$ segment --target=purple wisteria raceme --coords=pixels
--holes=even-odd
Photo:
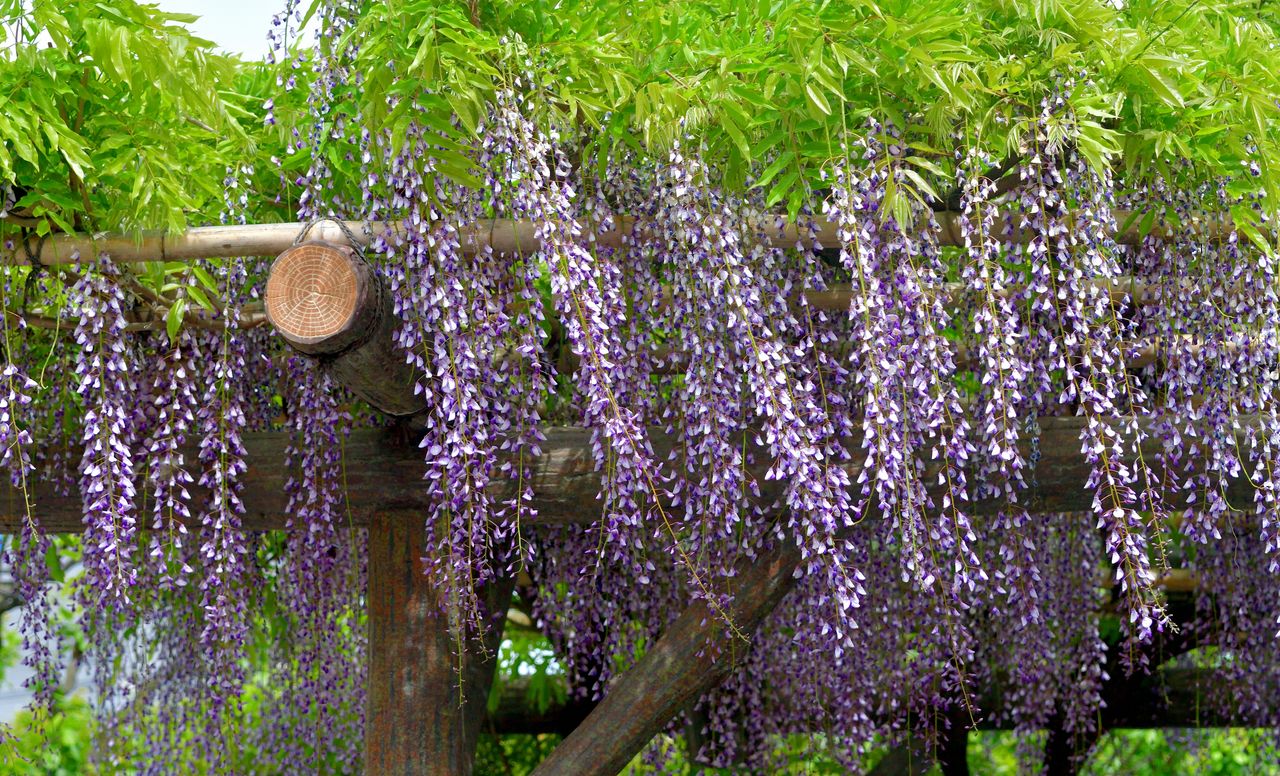
[[[1032,386],[1051,384],[1053,371],[1064,375],[1056,403],[1074,407],[1086,419],[1081,433],[1082,452],[1092,466],[1088,486],[1095,494],[1093,509],[1100,529],[1107,531],[1106,549],[1128,608],[1125,625],[1138,639],[1149,639],[1154,628],[1163,627],[1164,616],[1154,589],[1156,578],[1149,552],[1152,548],[1140,509],[1154,514],[1157,524],[1165,507],[1152,485],[1156,480],[1137,451],[1146,435],[1132,411],[1145,407],[1145,393],[1125,372],[1123,337],[1129,329],[1119,317],[1105,283],[1119,275],[1108,182],[1097,177],[1070,154],[1066,173],[1052,162],[1064,150],[1052,142],[1049,127],[1061,111],[1065,97],[1059,92],[1043,100],[1041,115],[1028,142],[1027,157],[1019,169],[1018,205],[1021,215],[1017,226],[1032,233],[1019,252],[1029,274],[1030,308],[1035,321],[1028,342],[1034,349]],[[1068,215],[1073,205],[1080,210],[1069,228]]]
[[[7,537],[2,557],[15,581],[17,594],[23,602],[18,624],[23,665],[31,670],[31,676],[24,680],[23,687],[32,693],[31,709],[39,725],[53,710],[63,668],[61,644],[63,639],[55,612],[57,606],[51,562],[58,563],[61,572],[62,557],[53,553],[53,538],[42,530],[36,521],[36,512],[29,493],[28,482],[34,471],[31,454],[33,440],[30,432],[20,421],[30,422],[31,393],[39,387],[10,362],[0,372],[0,464],[9,474],[10,482],[21,494],[25,519],[18,534]]]
[[[365,631],[360,627],[334,628],[334,624],[357,616],[365,587],[358,552],[364,544],[363,532],[349,529],[342,489],[342,443],[351,418],[338,407],[338,394],[320,368],[299,355],[289,356],[289,429],[295,434],[287,451],[292,475],[286,483],[289,539],[277,578],[280,598],[287,603],[288,638],[276,646],[272,713],[264,718],[259,739],[269,761],[278,770],[301,766],[310,771],[322,771],[332,762],[349,771],[358,768],[363,730],[361,713],[364,693]]]
[[[669,265],[671,298],[665,315],[681,349],[678,355],[684,369],[676,400],[664,406],[664,419],[671,431],[681,434],[682,443],[671,452],[678,474],[671,485],[691,532],[691,551],[709,561],[724,560],[731,564],[734,556],[732,540],[755,521],[748,520],[749,496],[759,496],[759,484],[744,477],[748,442],[752,435],[747,425],[754,412],[740,366],[747,360],[741,349],[748,345],[731,337],[727,320],[736,314],[728,304],[719,304],[723,288],[710,253],[721,249],[704,227],[705,209],[710,205],[700,162],[685,158],[678,146],[657,176],[651,224],[646,220],[650,245],[655,246],[658,259]],[[743,550],[756,551],[749,543]],[[757,538],[747,531],[749,541]]]
[[[198,660],[208,671],[196,688],[205,712],[194,740],[194,748],[213,770],[223,769],[228,753],[217,741],[223,723],[237,712],[239,694],[246,678],[242,658],[249,627],[248,608],[249,556],[240,522],[246,509],[241,497],[243,474],[248,470],[243,435],[247,419],[244,412],[246,343],[243,335],[229,323],[238,317],[241,302],[238,290],[244,287],[245,271],[243,260],[233,260],[217,268],[227,305],[222,330],[202,334],[201,352],[206,353],[198,379],[203,387],[196,419],[201,473],[197,481],[209,494],[196,512],[200,527],[195,560],[201,572],[197,588],[201,615],[198,627]]]
[[[135,502],[134,455],[127,442],[128,407],[133,390],[124,331],[123,292],[114,281],[117,272],[109,257],[103,254],[94,265],[81,266],[82,275],[71,293],[80,318],[74,337],[79,349],[76,372],[79,378],[78,393],[84,405],[83,450],[80,467],[80,487],[84,513],[85,532],[83,558],[86,574],[93,583],[84,587],[96,607],[119,608],[126,606],[138,575],[132,554],[138,519]]]
[[[748,440],[765,449],[773,463],[766,477],[782,482],[788,530],[777,538],[798,543],[805,558],[803,573],[822,575],[837,618],[837,630],[851,629],[861,592],[858,570],[849,566],[839,536],[855,519],[843,449],[834,440],[834,426],[827,417],[812,357],[783,336],[801,329],[786,307],[783,290],[769,285],[778,274],[776,251],[743,243],[754,236],[748,224],[709,183],[705,166],[675,148],[661,177],[665,191],[655,216],[673,276],[673,308],[692,356],[683,405],[687,454],[692,456],[692,474],[701,477],[689,495],[701,512],[700,523],[713,525],[712,536],[722,541],[739,531],[750,486],[740,476]],[[763,428],[749,431],[748,420],[757,420]]]
[[[145,445],[152,502],[152,515],[149,557],[157,564],[161,584],[185,584],[185,577],[193,571],[185,562],[184,540],[188,533],[187,525],[192,519],[190,504],[192,498],[188,489],[194,483],[182,450],[196,417],[198,398],[195,382],[196,368],[192,357],[195,345],[190,333],[182,333],[167,355],[162,358],[160,371],[157,375],[153,401],[157,414],[155,425]]]
[[[978,559],[969,547],[973,537],[963,504],[967,497],[965,468],[972,445],[967,441],[969,423],[953,381],[955,370],[953,349],[940,333],[949,321],[941,297],[941,277],[936,246],[929,237],[915,237],[912,223],[899,223],[904,216],[885,195],[901,186],[903,148],[895,130],[872,126],[873,135],[863,144],[863,174],[849,162],[835,170],[826,214],[837,226],[841,260],[855,288],[850,313],[854,383],[862,409],[862,443],[867,455],[858,480],[861,487],[860,515],[873,507],[896,529],[903,554],[904,572],[926,586],[942,582],[944,572],[953,585],[969,584],[968,573],[980,574]],[[925,461],[938,458],[943,461],[936,504],[925,478]],[[938,562],[944,555],[954,556],[958,565],[954,576]]]
[[[480,202],[474,195],[463,192],[435,171],[429,156],[434,133],[420,128],[408,134],[403,148],[391,149],[385,136],[369,138],[386,162],[379,173],[368,172],[364,206],[369,213],[402,220],[406,227],[394,237],[378,236],[372,247],[383,257],[395,311],[401,322],[395,339],[418,376],[415,392],[423,401],[421,446],[426,464],[425,485],[434,500],[427,516],[428,574],[442,586],[442,603],[452,614],[450,622],[467,631],[482,628],[480,588],[510,563],[509,550],[518,535],[518,518],[527,516],[532,494],[520,479],[528,474],[524,457],[539,449],[538,408],[523,391],[542,387],[536,346],[526,330],[516,332],[512,321],[530,322],[541,318],[540,311],[527,304],[531,291],[524,267],[515,268],[489,250],[467,255],[462,247]],[[513,497],[500,500],[490,486],[507,475],[518,481]],[[519,298],[526,302],[523,315],[511,316]]]
[[[574,379],[583,401],[583,420],[594,431],[592,443],[597,468],[604,472],[602,529],[611,539],[605,550],[615,559],[625,558],[626,537],[653,525],[671,527],[661,502],[669,500],[645,428],[636,412],[618,400],[621,378],[615,371],[625,351],[614,326],[627,318],[616,283],[610,283],[593,248],[594,235],[581,224],[573,204],[574,191],[568,177],[571,170],[554,130],[545,133],[520,111],[527,98],[518,92],[499,93],[484,149],[502,164],[509,188],[510,213],[532,219],[566,338],[579,362]]]

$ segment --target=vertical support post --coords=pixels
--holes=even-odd
[[[906,741],[891,749],[869,772],[869,776],[923,776],[933,769],[935,762],[931,749],[926,741],[913,733],[908,732]]]
[[[514,583],[514,577],[499,578],[481,590],[488,627],[483,635],[466,640],[460,657],[440,602],[439,592],[425,573],[423,565],[425,530],[422,514],[393,513],[375,514],[369,527],[368,582],[369,671],[366,716],[365,774],[374,776],[470,776],[476,746],[495,669],[497,652]]]

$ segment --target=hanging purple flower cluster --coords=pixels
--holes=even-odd
[[[80,351],[76,371],[79,378],[78,393],[84,405],[83,452],[80,467],[80,489],[84,505],[85,525],[83,561],[90,584],[85,586],[94,608],[124,608],[138,577],[131,554],[138,523],[135,504],[134,455],[127,442],[130,400],[135,389],[128,359],[129,348],[124,335],[123,290],[114,282],[115,268],[108,256],[102,255],[94,266],[85,266],[73,292],[80,320],[74,336]]]
[[[707,169],[697,160],[685,157],[678,146],[659,175],[661,196],[654,215],[662,256],[672,277],[672,324],[689,359],[677,412],[683,422],[687,517],[711,529],[714,552],[745,551],[749,558],[758,549],[750,543],[726,543],[745,529],[749,536],[762,538],[763,520],[747,520],[746,498],[760,495],[760,484],[742,479],[748,442],[774,463],[765,477],[782,483],[781,507],[789,517],[779,539],[798,542],[806,559],[804,572],[822,574],[841,628],[848,627],[860,597],[859,572],[849,565],[839,536],[855,519],[844,450],[835,439],[835,423],[828,416],[828,408],[844,405],[827,402],[812,353],[798,346],[800,325],[787,308],[785,290],[773,284],[786,275],[777,263],[780,253],[757,244],[749,251],[742,242],[752,234],[747,222],[709,182]],[[759,431],[747,426],[758,420]]]
[[[617,399],[626,375],[614,371],[625,351],[617,332],[625,324],[626,312],[616,285],[603,273],[605,264],[594,252],[594,236],[584,227],[574,206],[575,193],[569,175],[572,169],[556,134],[545,135],[522,111],[527,99],[517,91],[498,95],[487,149],[502,166],[512,215],[532,219],[566,338],[579,362],[574,378],[583,400],[583,420],[593,432],[593,447],[598,469],[609,472],[602,491],[603,515],[602,530],[618,542],[610,542],[609,552],[620,560],[626,534],[639,530],[651,520],[666,521],[663,501],[667,487],[660,479],[647,433],[634,410]]]
[[[1089,79],[1063,79],[1023,121],[1014,163],[1000,164],[975,138],[959,137],[953,179],[960,213],[936,213],[911,191],[925,165],[910,141],[914,120],[869,123],[835,143],[841,150],[791,223],[754,191],[730,185],[693,131],[660,151],[590,144],[562,122],[531,75],[513,76],[478,121],[477,142],[461,152],[445,126],[417,117],[440,97],[399,81],[386,106],[413,119],[397,134],[335,107],[361,86],[347,5],[322,2],[318,12],[331,44],[312,55],[290,49],[301,9],[288,1],[271,34],[283,91],[310,80],[305,119],[281,130],[306,172],[277,171],[300,219],[357,218],[366,221],[367,256],[388,283],[397,345],[415,375],[420,411],[398,423],[422,448],[428,576],[460,637],[484,627],[479,590],[498,577],[527,572],[526,596],[577,697],[598,699],[688,604],[706,601],[718,617],[737,580],[766,550],[799,548],[793,591],[750,640],[729,621],[736,670],[664,733],[684,736],[686,759],[708,768],[782,769],[779,741],[797,734],[850,771],[879,743],[942,747],[978,719],[1014,727],[1029,764],[1065,746],[1078,762],[1102,731],[1101,712],[1122,673],[1158,670],[1166,649],[1223,673],[1235,714],[1275,726],[1280,504],[1280,309],[1276,257],[1209,227],[1239,201],[1226,181],[1125,180],[1092,168],[1069,142],[1072,97]],[[139,746],[142,772],[241,772],[246,766],[224,741],[238,732],[266,768],[322,771],[360,768],[365,673],[364,535],[347,524],[341,447],[351,426],[371,416],[313,363],[239,324],[266,269],[243,259],[199,268],[214,300],[202,326],[136,336],[138,279],[105,256],[80,264],[71,293],[74,368],[32,382],[31,345],[7,341],[0,393],[0,458],[16,487],[57,468],[63,434],[83,440],[78,482],[84,517],[82,600],[101,697],[102,767],[125,768]],[[48,538],[28,500],[26,522],[4,551],[25,608],[21,627],[38,703],[51,707],[61,666]],[[534,478],[548,444],[584,439],[599,479],[599,518],[588,525],[540,526]],[[258,536],[244,525],[248,431],[281,427],[289,433],[288,532]],[[1041,422],[1075,426],[1091,511],[1049,514],[1042,503]],[[1200,575],[1192,619],[1160,585],[1176,565]],[[244,221],[253,169],[234,168],[226,178],[226,220]],[[1161,205],[1152,237],[1122,245],[1124,210]],[[491,234],[502,228],[531,243],[512,250]],[[475,180],[446,169],[443,158],[474,164]],[[672,749],[655,744],[646,761],[664,764]],[[53,297],[57,280],[43,277],[33,287]],[[349,186],[336,159],[360,171]],[[546,431],[561,419],[585,428]]]
[[[342,490],[342,442],[351,419],[338,406],[336,393],[318,367],[297,356],[289,357],[289,426],[296,436],[288,451],[290,470],[297,473],[287,482],[289,523],[283,558],[272,571],[283,609],[280,613],[288,638],[276,646],[270,685],[272,694],[255,738],[274,769],[300,768],[319,772],[330,766],[353,772],[360,763],[364,685],[365,634],[360,627],[335,628],[335,624],[355,621],[366,585],[359,550],[365,546],[364,532],[349,528]]]
[[[32,461],[33,438],[25,424],[30,422],[32,394],[38,386],[13,363],[8,363],[0,372],[3,388],[0,398],[0,464],[9,474],[10,483],[22,494],[25,519],[19,534],[6,537],[2,561],[14,577],[16,593],[24,603],[18,625],[25,665],[33,671],[22,685],[32,693],[31,709],[39,720],[51,712],[62,677],[62,636],[59,632],[55,614],[56,602],[52,563],[61,564],[61,558],[55,555],[53,538],[38,525],[27,485],[35,470]],[[11,352],[7,341],[6,352]]]
[[[184,584],[192,569],[187,565],[185,539],[188,535],[187,523],[192,522],[190,488],[194,481],[182,449],[196,418],[198,399],[193,379],[196,368],[193,354],[196,344],[191,334],[184,333],[168,355],[159,361],[161,365],[154,386],[156,416],[152,432],[145,445],[148,456],[148,478],[153,498],[149,558],[159,566],[157,572],[162,585]]]
[[[863,154],[863,172],[849,165],[835,169],[827,216],[836,224],[842,263],[855,289],[850,314],[850,338],[854,347],[852,370],[862,413],[862,445],[867,452],[859,478],[862,501],[858,512],[865,516],[872,507],[896,530],[903,553],[904,573],[927,587],[941,582],[946,574],[953,586],[971,585],[970,574],[982,575],[977,558],[969,546],[974,537],[962,503],[968,498],[965,469],[971,450],[967,417],[953,381],[956,369],[952,349],[941,334],[949,318],[942,301],[943,277],[936,245],[928,235],[917,238],[902,213],[884,214],[882,208],[895,208],[885,197],[901,186],[904,148],[897,130],[873,126]],[[945,463],[935,475],[941,487],[931,494],[925,462],[940,459]],[[939,562],[944,557],[955,558],[954,576]]]

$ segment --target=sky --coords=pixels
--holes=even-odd
[[[246,59],[262,59],[267,51],[267,32],[273,15],[283,9],[285,0],[149,0],[165,11],[194,14],[202,17],[190,26],[196,36],[213,41],[219,49],[239,54]]]

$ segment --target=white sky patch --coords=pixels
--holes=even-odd
[[[262,60],[267,52],[267,34],[273,16],[284,8],[284,0],[152,0],[162,11],[195,14],[201,18],[188,26],[196,36],[212,41],[219,50],[240,55],[247,60]],[[310,40],[314,35],[314,20],[304,33],[304,38]],[[304,12],[309,3],[302,2]]]

